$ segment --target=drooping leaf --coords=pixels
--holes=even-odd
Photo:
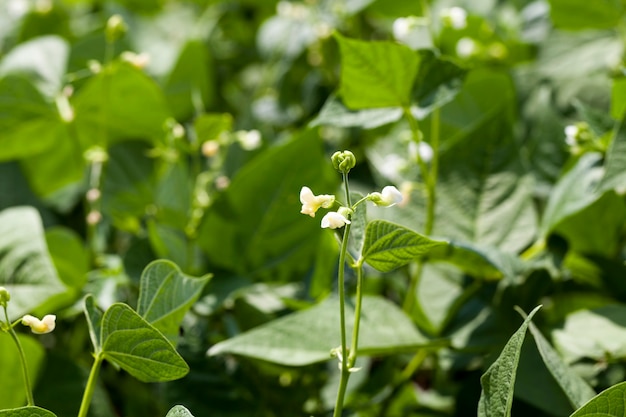
[[[264,360],[271,362],[291,366],[302,366],[331,359],[330,350],[340,345],[339,314],[339,306],[337,298],[330,298],[312,308],[277,319],[215,345],[209,350],[208,355],[230,353]],[[364,296],[360,326],[359,353],[363,355],[383,355],[414,351],[418,348],[440,345],[440,342],[429,340],[419,333],[409,318],[398,307],[386,300],[376,296]],[[353,307],[349,304],[346,308],[346,318],[353,317]],[[348,328],[353,325],[348,318]],[[387,324],[394,323],[393,327]]]
[[[351,39],[336,34],[335,38],[339,44],[341,57],[341,75],[339,95],[348,108],[357,110],[367,108],[392,107],[396,106],[405,107],[410,104],[410,94],[419,66],[419,55],[404,45],[384,41],[370,42]]]
[[[59,297],[63,298],[65,287],[59,278],[48,253],[42,224],[38,212],[32,207],[15,207],[0,212],[0,234],[3,238],[0,242],[0,284],[8,289],[11,294],[11,299],[8,311],[12,318],[19,317],[27,313],[43,312],[48,315],[59,303]]]
[[[167,413],[166,417],[193,417],[193,416],[188,409],[181,405],[177,405],[173,407],[172,407],[168,413]]]
[[[626,414],[626,382],[622,382],[611,387],[603,391],[588,402],[569,417],[620,417]]]
[[[383,272],[388,272],[406,264],[420,257],[426,256],[432,250],[438,247],[445,246],[447,242],[433,240],[404,227],[385,221],[379,220],[375,220],[367,224],[364,244],[363,245],[363,260],[373,267]]]
[[[144,382],[156,382],[169,381],[181,378],[188,373],[189,367],[173,346],[157,329],[152,326],[128,306],[122,303],[116,303],[107,309],[102,319],[101,337],[102,345],[102,353],[106,359],[112,361],[133,376]]]
[[[478,417],[494,417],[501,416],[506,417],[510,416],[514,390],[515,378],[519,361],[522,345],[531,319],[541,306],[538,306],[529,314],[520,327],[511,337],[496,360],[481,377],[481,382],[482,390],[478,407]]]
[[[574,409],[578,408],[595,396],[593,389],[577,374],[572,371],[563,361],[556,351],[545,338],[536,326],[532,322],[528,325],[535,342],[538,350],[548,370],[559,385],[569,400]]]
[[[0,393],[0,409],[13,408],[23,406],[27,399],[23,377],[21,361],[19,354],[14,341],[7,333],[3,332],[0,335]],[[43,347],[40,342],[31,336],[19,334],[18,335],[28,366],[29,381],[36,381],[38,375],[42,367],[45,356],[45,352]]]
[[[0,417],[56,417],[56,415],[50,411],[39,407],[33,406],[28,406],[6,410],[0,410]]]
[[[172,343],[176,342],[180,325],[184,315],[198,298],[211,276],[207,275],[197,278],[186,275],[173,263],[165,260],[157,260],[148,265],[143,271],[140,282],[140,290],[137,311],[141,316],[164,334]]]

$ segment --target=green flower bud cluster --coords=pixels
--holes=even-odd
[[[337,151],[332,155],[331,160],[335,169],[341,173],[346,174],[356,165],[356,159],[354,155],[351,151]]]

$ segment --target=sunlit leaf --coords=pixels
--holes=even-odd
[[[50,411],[39,407],[33,406],[29,406],[25,407],[17,408],[6,410],[0,410],[0,417],[56,417],[56,415]]]
[[[101,337],[102,345],[102,353],[105,358],[115,363],[130,374],[144,382],[154,382],[175,380],[183,377],[188,373],[189,367],[172,345],[163,335],[128,306],[121,303],[117,303],[108,308],[102,319]]]
[[[592,399],[570,416],[571,417],[622,417],[626,412],[626,381],[615,385],[603,391]]]

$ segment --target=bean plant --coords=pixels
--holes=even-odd
[[[100,417],[133,416],[309,417],[624,416],[626,407],[626,199],[626,83],[624,59],[626,3],[622,1],[368,0],[247,1],[187,0],[0,0],[0,417]]]

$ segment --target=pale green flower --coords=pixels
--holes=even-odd
[[[300,192],[300,201],[302,205],[301,213],[306,214],[312,217],[315,217],[315,214],[320,207],[327,208],[331,207],[335,200],[335,195],[315,195],[309,187],[303,186]]]

